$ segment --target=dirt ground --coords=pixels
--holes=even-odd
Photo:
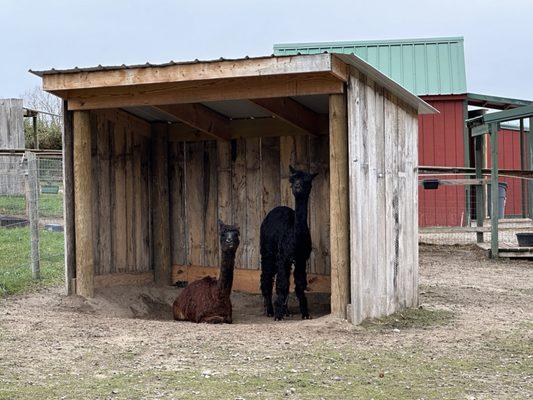
[[[180,289],[161,290],[153,287],[139,289],[115,288],[100,291],[92,301],[62,296],[60,287],[0,300],[0,399],[137,399],[141,398],[188,399],[477,399],[525,399],[533,397],[533,261],[488,261],[470,247],[448,246],[422,246],[420,256],[421,307],[357,327],[327,317],[327,298],[313,295],[311,309],[314,319],[302,322],[297,314],[281,323],[262,316],[259,296],[234,294],[234,325],[208,325],[177,322],[170,319],[170,304]],[[296,312],[297,304],[293,298],[291,308]]]

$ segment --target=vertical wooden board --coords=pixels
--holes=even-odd
[[[397,280],[396,284],[398,296],[397,297],[397,307],[402,308],[406,306],[407,291],[406,280],[407,269],[409,268],[409,253],[406,248],[407,232],[407,209],[409,206],[406,194],[408,190],[406,179],[406,160],[408,157],[406,145],[406,115],[398,101],[396,104],[398,116],[398,143],[396,149],[397,153],[398,183],[398,209],[399,215],[398,234],[399,258]]]
[[[413,253],[413,281],[414,293],[412,306],[418,306],[419,302],[419,296],[418,292],[419,284],[419,241],[418,243],[419,234],[418,207],[419,209],[418,198],[418,164],[418,119],[415,112],[413,113],[411,121],[412,126],[411,127],[412,131],[411,144],[413,151],[413,161],[412,159],[413,166],[411,179],[412,187],[412,197],[414,202],[412,214],[412,226],[413,230],[412,237],[413,241],[411,245]]]
[[[387,279],[386,248],[386,229],[385,218],[387,206],[386,201],[386,190],[385,181],[387,160],[385,157],[385,143],[384,118],[384,109],[383,88],[375,85],[375,101],[373,121],[375,125],[376,145],[376,172],[377,176],[376,195],[376,204],[375,249],[377,252],[377,284],[375,290],[377,294],[375,301],[378,315],[385,315],[387,311],[386,283]]]
[[[232,177],[231,146],[231,142],[221,141],[216,141],[218,155],[217,159],[218,171],[218,218],[223,222],[227,224],[233,224],[232,211]]]
[[[143,244],[142,221],[143,217],[142,200],[142,193],[143,189],[142,184],[142,171],[141,173],[142,156],[141,149],[142,137],[139,132],[134,132],[132,146],[132,166],[133,188],[133,202],[135,217],[135,225],[134,227],[135,237],[131,239],[135,242],[135,266],[137,271],[146,271],[150,269],[149,265],[143,263]]]
[[[293,137],[294,141],[294,162],[293,166],[297,169],[302,170],[308,172],[310,166],[309,153],[309,149],[310,137],[306,135],[297,136]]]
[[[269,211],[281,204],[280,187],[280,137],[264,137],[259,140],[261,140],[261,171],[262,193],[262,204],[261,221],[265,218]]]
[[[205,225],[205,217],[203,204],[204,202],[204,187],[203,183],[204,171],[204,142],[186,142],[186,149],[186,217],[188,229],[187,231],[188,263],[192,265],[203,265],[204,261],[204,245],[205,233],[204,229]]]
[[[152,170],[150,158],[151,140],[143,136],[144,137],[140,137],[141,175],[141,210],[142,214],[141,223],[141,242],[137,244],[140,249],[140,260],[138,257],[138,262],[147,270],[152,269],[153,263],[152,232],[152,215],[151,188]]]
[[[348,136],[349,166],[350,242],[350,266],[352,323],[357,324],[361,322],[363,318],[362,307],[362,274],[363,270],[362,243],[362,216],[363,210],[362,203],[363,199],[362,194],[362,147],[361,143],[362,119],[359,105],[360,101],[359,80],[359,73],[352,69],[347,87]]]
[[[313,181],[313,187],[310,199],[309,222],[313,250],[310,259],[310,270],[318,274],[322,274],[326,275],[330,274],[330,256],[329,252],[330,246],[329,187],[329,136],[310,137],[310,149],[309,153],[310,161],[310,172],[319,174]]]
[[[169,171],[170,217],[171,243],[171,258],[173,264],[185,265],[187,261],[187,249],[185,211],[185,169],[184,142],[171,142],[169,145]]]
[[[260,165],[261,167],[260,152],[261,146],[259,138],[250,138],[246,140],[246,186],[246,236],[245,249],[248,269],[260,269],[260,247],[259,238],[261,221],[262,205],[262,195],[261,174]]]
[[[378,193],[377,187],[378,181],[378,162],[377,133],[375,121],[375,86],[373,81],[367,79],[364,86],[360,89],[365,90],[366,114],[367,127],[366,134],[366,145],[368,166],[367,173],[367,184],[368,192],[367,201],[365,205],[367,217],[367,230],[366,241],[369,245],[366,250],[367,252],[367,265],[368,269],[367,282],[367,292],[368,316],[372,318],[376,317],[380,315],[378,287],[379,269],[377,249],[378,234],[378,224],[377,205],[378,201],[377,197]]]
[[[92,193],[92,200],[91,198],[92,205],[93,233],[93,239],[92,243],[93,247],[94,266],[94,270],[95,275],[102,274],[102,269],[100,259],[100,254],[99,250],[101,243],[101,239],[99,235],[99,199],[100,195],[99,168],[97,135],[99,119],[96,112],[92,111],[90,115],[91,153]]]
[[[204,238],[205,244],[204,266],[219,266],[219,252],[217,200],[218,193],[217,180],[217,146],[216,141],[205,141],[204,166],[204,213],[205,217],[204,224],[204,230],[205,234]]]
[[[73,112],[69,111],[67,102],[63,100],[63,133],[62,138],[63,170],[64,202],[64,211],[65,265],[65,284],[66,294],[70,295],[75,293],[75,288],[72,282],[76,272],[75,226],[74,221],[74,187],[73,164]]]
[[[125,169],[126,217],[126,236],[127,258],[127,271],[132,272],[136,271],[136,255],[135,240],[136,236],[135,232],[136,222],[135,199],[134,195],[135,191],[134,185],[133,166],[133,162],[132,158],[133,152],[133,133],[131,127],[127,125],[125,132],[126,145],[125,150]]]
[[[246,196],[246,139],[236,139],[236,156],[232,166],[232,213],[234,223],[240,228],[241,238],[241,243],[246,243],[248,239],[247,236],[246,215],[247,211],[246,204],[247,199]],[[246,256],[246,252],[244,250],[244,246],[240,245],[238,248],[236,255],[236,268],[249,268]]]
[[[105,274],[109,273],[113,264],[111,246],[111,214],[110,210],[111,204],[111,191],[110,172],[111,168],[110,163],[110,136],[108,128],[108,121],[104,116],[99,116],[97,125],[98,159],[99,166],[98,171],[99,179],[100,183],[99,187],[98,206],[99,212],[98,241],[99,243],[98,250],[100,265],[100,273]]]
[[[113,162],[114,175],[115,179],[115,206],[113,210],[114,216],[114,238],[113,242],[115,247],[114,252],[115,257],[114,262],[116,272],[125,272],[127,269],[127,249],[126,220],[127,216],[126,209],[126,187],[125,164],[125,129],[123,125],[115,124],[113,133],[114,137]]]
[[[392,101],[389,93],[384,91],[384,123],[385,145],[386,175],[385,173],[385,197],[386,211],[384,216],[385,222],[386,252],[385,256],[386,268],[386,315],[395,311],[395,287],[394,285],[397,268],[395,222],[397,207],[397,192],[396,184],[397,180],[396,156],[397,138],[398,123],[397,125],[397,109]]]
[[[295,164],[296,160],[296,150],[295,137],[291,136],[280,137],[280,173],[281,177],[280,186],[280,195],[281,205],[284,205],[294,209],[295,205],[294,197],[291,190],[289,179],[290,173],[289,166]]]

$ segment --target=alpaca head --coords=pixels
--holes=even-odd
[[[220,221],[219,222],[219,230],[221,250],[224,252],[236,252],[240,242],[239,239],[240,232],[238,227],[233,225],[227,225]]]
[[[293,195],[297,198],[304,198],[309,196],[312,186],[312,181],[319,173],[308,173],[304,171],[297,170],[293,167],[289,165],[290,173],[289,182],[290,182]]]

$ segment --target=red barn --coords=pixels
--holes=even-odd
[[[500,109],[506,109],[528,104],[527,101],[468,93],[465,69],[464,42],[462,37],[439,38],[317,43],[275,44],[274,51],[275,55],[305,54],[329,52],[355,54],[439,110],[440,114],[419,116],[419,165],[459,167],[464,166],[473,167],[473,147],[464,124],[470,106]],[[464,186],[444,186],[436,190],[419,190],[419,226],[458,226],[467,224],[471,216],[475,216],[471,200],[467,201],[468,191]],[[501,168],[516,167],[516,162],[520,163],[520,147],[516,145],[518,133],[514,132],[508,135],[502,135]],[[510,182],[506,214],[514,216],[518,215],[516,206],[522,201],[520,183]]]

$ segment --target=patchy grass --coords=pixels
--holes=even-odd
[[[39,197],[39,215],[42,217],[57,217],[59,218],[63,216],[63,201],[62,194],[43,194],[41,193]],[[18,216],[22,216],[26,215],[26,204],[24,196],[0,196],[0,214]]]
[[[64,261],[63,257],[64,251],[63,233],[40,230],[40,254],[41,258],[40,267],[42,279],[39,281],[34,281],[31,276],[30,257],[30,242],[29,227],[20,228],[0,229],[0,281],[0,296],[23,292],[35,288],[50,285],[60,284],[64,278]]]
[[[454,320],[454,313],[448,310],[436,309],[430,309],[421,306],[418,308],[407,309],[383,318],[363,322],[361,326],[369,330],[377,330],[379,331],[395,329],[427,329],[433,327],[446,325],[450,323]]]
[[[276,352],[261,351],[247,352],[244,348],[238,359],[226,348],[213,344],[180,350],[181,362],[161,364],[146,362],[146,355],[154,351],[145,345],[133,351],[124,352],[115,346],[106,346],[107,353],[100,348],[81,355],[73,370],[69,371],[57,359],[43,375],[37,369],[24,374],[11,368],[0,369],[2,380],[0,399],[62,398],[101,398],[124,399],[136,398],[231,399],[239,398],[270,399],[286,398],[299,399],[347,399],[351,398],[376,399],[452,399],[476,397],[481,393],[499,394],[488,398],[526,398],[528,377],[531,365],[528,360],[533,348],[531,342],[523,332],[515,331],[501,336],[488,335],[482,345],[470,345],[468,351],[460,349],[443,354],[426,345],[406,346],[395,349],[379,347],[361,348],[354,344],[338,346],[330,341],[300,349],[281,349]],[[168,354],[175,350],[169,342]]]

